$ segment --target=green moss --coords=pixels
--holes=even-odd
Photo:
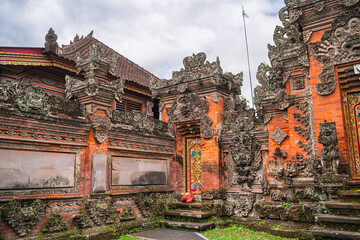
[[[209,238],[213,240],[243,240],[247,239],[256,240],[286,240],[290,238],[283,238],[271,235],[266,233],[258,232],[253,231],[241,226],[232,225],[232,226],[224,228],[217,228],[203,232],[202,234]]]

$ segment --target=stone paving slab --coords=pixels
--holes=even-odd
[[[204,240],[210,240],[201,234],[196,232],[185,231],[170,229],[153,229],[155,230],[150,230],[142,232],[131,234],[133,236],[140,239],[153,240]]]

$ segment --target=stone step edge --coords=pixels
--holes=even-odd
[[[358,232],[343,231],[333,230],[311,230],[308,232],[311,232],[313,236],[327,237],[343,239],[350,239],[354,240],[356,239],[360,239],[360,233]]]
[[[202,203],[198,202],[192,203],[177,202],[176,204],[175,202],[175,206],[178,208],[182,208],[191,209],[195,208],[198,209],[202,207]]]
[[[329,202],[325,204],[326,209],[327,208],[336,209],[345,209],[356,210],[360,210],[360,203],[355,203],[343,202],[329,201]]]
[[[162,221],[162,223],[165,227],[177,227],[181,228],[199,230],[203,230],[211,228],[215,226],[215,223],[211,222],[203,223],[185,222],[175,221],[169,220],[166,220]]]
[[[200,219],[208,218],[212,216],[213,216],[213,214],[209,212],[205,212],[190,210],[179,210],[181,211],[174,210],[170,210],[166,212],[165,211],[165,215],[170,216],[175,216],[184,217]]]
[[[339,215],[321,214],[315,216],[315,222],[324,222],[342,224],[360,224],[360,218],[356,217],[352,217]]]
[[[360,198],[360,191],[354,190],[339,190],[338,192],[337,190],[337,195],[344,196],[355,197],[359,196]]]

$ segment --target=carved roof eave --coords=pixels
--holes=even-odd
[[[31,54],[19,53],[14,53],[0,52],[0,65],[8,65],[31,66],[35,66],[54,67],[58,68],[75,73],[77,70],[75,62],[67,59],[63,57],[52,54],[48,55]]]

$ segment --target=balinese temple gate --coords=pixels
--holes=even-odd
[[[224,170],[224,163],[222,158],[219,144],[224,120],[224,104],[226,100],[240,94],[240,88],[242,84],[242,73],[235,75],[231,73],[223,73],[219,59],[211,63],[207,61],[205,53],[199,53],[185,58],[183,62],[185,67],[178,71],[174,71],[171,80],[164,80],[152,79],[150,87],[154,98],[159,96],[160,100],[159,110],[161,111],[162,120],[167,122],[176,140],[176,145],[175,160],[172,164],[171,181],[174,188],[183,193],[192,191],[196,196],[196,200],[201,200],[202,192],[217,189],[223,188],[228,185],[226,181],[227,175]]]

